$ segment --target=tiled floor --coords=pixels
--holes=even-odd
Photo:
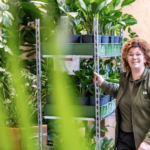
[[[108,139],[113,138],[115,138],[115,128],[116,122],[115,117],[115,113],[111,115],[105,119],[105,126],[108,125],[112,127],[107,127],[109,132],[107,132],[106,131],[105,136],[108,137]]]

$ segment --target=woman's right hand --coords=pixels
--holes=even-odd
[[[99,84],[100,87],[104,81],[104,78],[100,75],[95,72],[94,73],[93,81],[95,84],[95,77],[97,77]]]

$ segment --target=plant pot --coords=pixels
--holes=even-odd
[[[120,43],[120,36],[114,36],[114,43]]]
[[[94,43],[94,35],[82,35],[82,43]]]
[[[98,43],[101,43],[102,37],[103,36],[99,34],[98,37]],[[95,38],[94,37],[94,39],[95,39]],[[93,42],[94,42],[94,41],[93,40]]]
[[[115,98],[111,96],[110,97],[110,101],[113,101]]]
[[[100,106],[104,106],[105,105],[109,102],[110,102],[110,95],[108,94],[104,95],[99,96],[100,100]],[[95,106],[95,97],[94,96],[90,96],[90,105]]]
[[[78,104],[81,105],[89,105],[89,97],[78,97]]]
[[[109,39],[109,43],[114,43],[114,36],[110,36]]]
[[[81,35],[69,35],[69,43],[81,43]]]
[[[102,35],[102,43],[109,43],[109,35]]]
[[[27,129],[21,128],[6,128],[3,130],[7,130],[6,133],[9,133],[10,141],[10,143],[12,143],[9,148],[10,149],[15,150],[26,149],[30,148],[28,146],[28,139],[32,139],[33,140],[33,144],[37,144],[35,145],[38,146],[39,139],[38,130],[38,126],[32,126],[31,128],[30,126],[31,133],[30,133],[32,137],[31,138],[24,134],[22,134],[27,132],[23,131],[25,132],[22,131]],[[43,144],[45,144],[46,146],[47,142],[47,125],[42,125],[43,133]],[[0,140],[0,149],[3,150],[4,148],[4,146],[1,139]]]
[[[101,43],[102,39],[102,35],[98,35],[98,43]]]

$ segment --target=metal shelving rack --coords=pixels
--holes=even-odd
[[[42,137],[43,133],[42,128],[42,118],[43,120],[42,113],[42,109],[41,94],[41,52],[40,33],[40,19],[37,19],[35,20],[36,24],[36,57],[37,75],[37,99],[38,113],[38,117],[39,135],[39,150],[42,150],[43,148],[43,141]],[[121,56],[121,51],[120,54],[104,55],[100,55],[99,51],[98,34],[98,18],[94,18],[93,22],[94,24],[94,47],[94,51],[90,51],[91,46],[93,46],[93,45],[89,44],[89,54],[88,51],[85,53],[79,53],[83,56],[81,57],[86,57],[90,58],[94,56],[94,71],[97,73],[99,73],[99,60],[100,58],[109,57]],[[100,140],[101,135],[100,134],[100,121],[108,116],[108,115],[102,118],[100,118],[100,110],[99,91],[99,87],[98,82],[96,79],[95,88],[95,118],[87,118],[77,117],[74,119],[85,120],[91,120],[96,121],[96,150],[100,150],[101,149]],[[78,52],[78,50],[74,51],[69,50],[65,52],[64,55],[79,55]],[[59,117],[55,116],[44,116],[45,119],[59,119]],[[122,46],[123,44],[123,26],[120,30],[120,36],[122,37],[121,44]],[[44,54],[42,57],[51,57],[53,54],[50,55]],[[114,111],[110,113],[114,113]],[[81,45],[84,46],[84,45],[85,44]]]

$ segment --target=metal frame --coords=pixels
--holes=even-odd
[[[36,24],[35,22],[36,30],[36,59],[37,75],[37,99],[38,115],[38,130],[39,132],[38,131],[39,135],[39,150],[42,150],[43,148],[43,136],[42,121],[42,108],[41,93],[41,56],[40,41],[40,19],[37,19],[35,20]]]
[[[121,41],[121,49],[123,46],[123,42],[124,44],[123,37],[123,25],[120,29],[120,33]]]
[[[96,125],[96,150],[100,150],[101,149],[100,140],[101,135],[100,134],[100,108],[99,93],[99,85],[98,80],[95,76],[96,81],[95,79],[96,83],[95,81],[95,109]],[[94,24],[93,22],[94,26],[94,71],[99,74],[99,55],[98,40],[98,18],[94,18]]]
[[[39,143],[39,150],[42,150],[43,148],[43,141],[42,118],[42,109],[41,92],[41,57],[40,40],[40,19],[37,19],[35,20],[36,24],[36,57],[37,75],[37,99],[38,115],[38,119]],[[100,150],[101,149],[101,145],[100,138],[101,140],[100,129],[100,120],[104,118],[100,118],[100,109],[99,92],[99,84],[97,79],[96,77],[95,88],[95,114],[96,118],[76,118],[74,119],[87,120],[91,120],[96,121],[96,150]],[[108,56],[101,56],[99,55],[98,40],[98,18],[94,18],[93,22],[94,26],[94,71],[99,74],[99,59],[103,57],[113,57],[112,55]],[[120,30],[121,44],[121,48],[123,45],[123,26]],[[53,116],[44,116],[45,119],[59,119],[59,117]],[[53,56],[43,55],[45,57],[51,57]],[[118,56],[117,54],[116,56]]]

